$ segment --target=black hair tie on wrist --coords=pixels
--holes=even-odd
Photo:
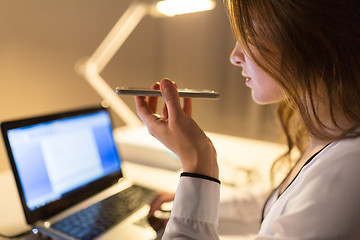
[[[189,177],[193,177],[200,178],[216,182],[216,183],[221,184],[220,180],[219,180],[215,178],[200,174],[187,172],[184,172],[179,176],[184,177],[182,176]]]

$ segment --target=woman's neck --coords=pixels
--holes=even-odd
[[[329,141],[322,140],[312,137],[310,137],[310,140],[308,150],[310,151],[314,149],[321,148],[322,148],[328,144],[329,144]]]

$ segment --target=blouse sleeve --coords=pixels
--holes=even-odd
[[[219,207],[220,197],[220,183],[206,179],[184,175],[182,175],[179,182],[170,218],[166,228],[162,239],[165,240],[175,239],[179,240],[184,239],[206,239],[210,240],[215,239],[219,239],[218,232]]]

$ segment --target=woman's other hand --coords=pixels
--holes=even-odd
[[[149,223],[153,229],[157,232],[163,232],[165,228],[170,216],[170,213],[171,209],[164,209],[163,205],[167,203],[171,202],[174,200],[175,194],[173,193],[164,192],[160,192],[152,201],[150,205],[150,210],[148,214],[148,219]]]
[[[186,172],[201,174],[218,179],[219,172],[217,162],[216,151],[211,141],[191,117],[192,113],[192,104],[191,99],[185,98],[183,102],[183,106],[181,106],[179,95],[175,84],[168,79],[164,79],[159,83],[157,83],[152,86],[153,89],[160,89],[165,102],[161,117],[157,112],[158,97],[149,97],[146,101],[146,97],[138,96],[135,97],[136,106],[138,114],[147,127],[150,134],[156,138],[179,157],[182,163],[183,171]]]

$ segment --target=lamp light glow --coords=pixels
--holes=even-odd
[[[206,11],[211,10],[215,8],[215,2],[211,0],[165,0],[157,2],[156,7],[157,11],[167,16],[171,16],[190,13],[197,12]]]

